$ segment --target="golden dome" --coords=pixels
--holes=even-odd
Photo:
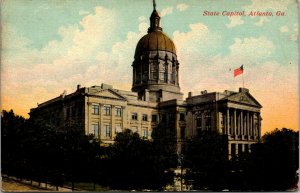
[[[150,51],[166,51],[174,53],[176,56],[176,50],[175,46],[173,42],[166,34],[161,31],[157,30],[158,31],[153,31],[147,34],[140,39],[136,47],[135,56],[140,56],[144,53]]]
[[[140,39],[136,47],[135,56],[135,58],[140,58],[144,53],[148,53],[150,51],[165,51],[170,52],[176,55],[176,49],[174,44],[172,40],[164,33],[163,32],[161,27],[160,26],[160,17],[157,11],[154,9],[150,17],[150,26],[148,30],[148,34],[147,34]]]

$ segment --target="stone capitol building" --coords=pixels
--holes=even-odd
[[[137,44],[132,65],[132,91],[119,90],[110,85],[102,84],[100,86],[82,87],[78,85],[76,91],[70,94],[64,94],[45,102],[30,110],[30,117],[34,119],[42,118],[46,122],[62,128],[69,123],[75,123],[87,134],[93,134],[104,143],[113,143],[116,134],[126,129],[136,132],[145,139],[151,139],[151,134],[160,124],[172,131],[177,142],[177,151],[181,153],[181,145],[185,139],[192,137],[204,130],[212,130],[218,132],[227,138],[228,152],[229,157],[236,155],[241,152],[250,151],[250,145],[257,142],[261,135],[261,105],[250,93],[248,89],[242,88],[237,91],[212,92],[202,91],[200,95],[193,96],[190,91],[187,98],[183,100],[183,94],[180,90],[179,78],[180,64],[176,54],[176,47],[172,40],[164,33],[160,23],[160,17],[155,7],[150,17],[150,26],[147,34],[142,37]]]

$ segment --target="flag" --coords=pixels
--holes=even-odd
[[[242,66],[234,70],[234,77],[239,76],[237,75],[243,74],[243,64]]]

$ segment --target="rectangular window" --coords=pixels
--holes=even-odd
[[[205,122],[206,126],[206,130],[210,130],[211,126],[211,112],[210,111],[205,113],[205,117],[206,121]]]
[[[143,138],[148,138],[148,128],[142,128],[142,134]]]
[[[248,153],[249,151],[249,145],[247,144],[245,144],[245,152]]]
[[[157,115],[152,115],[152,122],[157,122]]]
[[[99,115],[99,105],[92,105],[92,114],[97,115]]]
[[[184,121],[185,119],[185,114],[184,113],[180,113],[180,121]]]
[[[185,139],[186,135],[185,137],[185,127],[181,127],[180,129],[181,133],[180,131],[181,135],[181,139]]]
[[[242,145],[244,144],[238,144],[238,154],[241,155],[243,151],[242,150]]]
[[[95,137],[96,138],[100,137],[99,136],[99,124],[97,123],[93,123],[92,126],[90,133],[91,135],[92,133]]]
[[[196,126],[198,129],[202,129],[202,117],[197,117],[196,120]]]
[[[164,72],[160,72],[159,79],[163,81],[165,80],[165,73]]]
[[[138,114],[136,113],[132,113],[131,116],[132,116],[131,119],[134,120],[138,120]]]
[[[105,135],[106,136],[104,137],[111,138],[111,129],[109,124],[104,124]]]
[[[118,133],[122,132],[121,124],[116,124],[115,127],[115,132]]]
[[[147,114],[143,114],[142,119],[144,121],[148,121],[148,117]]]
[[[151,72],[151,79],[153,80],[157,80],[157,72]]]
[[[168,74],[166,73],[164,73],[164,82],[167,83],[167,78]]]
[[[115,114],[117,117],[121,117],[122,115],[122,108],[120,107],[116,107],[115,109],[115,113],[117,114]]]
[[[104,115],[110,115],[111,110],[111,106],[106,105],[105,107],[104,105]]]
[[[175,82],[175,76],[173,72],[171,75],[171,82]]]
[[[131,129],[133,133],[137,133],[138,132],[138,128],[136,126],[132,126]]]
[[[236,145],[235,144],[231,144],[231,155],[233,159],[236,155]]]

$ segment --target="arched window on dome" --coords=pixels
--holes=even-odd
[[[151,70],[150,77],[151,75],[150,79],[153,80],[157,80],[157,76],[158,72],[157,64],[155,63],[151,63],[150,66],[150,72]]]
[[[167,83],[168,75],[168,68],[166,63],[163,63],[162,65],[162,69],[160,71],[160,80],[165,83]]]

